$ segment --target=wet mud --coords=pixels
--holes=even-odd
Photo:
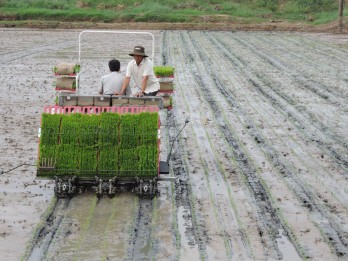
[[[274,260],[346,260],[348,256],[348,132],[347,102],[348,94],[348,62],[347,34],[338,39],[335,35],[294,33],[211,31],[153,31],[156,41],[154,60],[156,65],[170,65],[175,67],[175,88],[173,110],[160,112],[161,124],[161,159],[166,160],[170,150],[170,175],[176,178],[175,182],[159,182],[159,196],[152,199],[139,197],[131,193],[120,194],[113,198],[98,198],[92,193],[81,193],[70,199],[54,199],[52,181],[35,179],[35,163],[37,155],[37,130],[44,104],[51,105],[55,101],[53,66],[62,61],[76,62],[78,57],[78,31],[1,29],[3,36],[0,40],[1,77],[1,95],[0,160],[1,170],[5,171],[22,164],[28,164],[0,175],[0,251],[5,260]],[[142,44],[151,55],[151,39],[144,36],[121,37],[108,35],[105,39],[88,33],[82,41],[81,82],[80,94],[96,94],[100,77],[108,72],[107,63],[110,58],[119,58],[123,72],[130,58],[125,50],[132,50],[133,45]],[[190,120],[184,130],[185,120]],[[118,44],[110,47],[110,41]]]

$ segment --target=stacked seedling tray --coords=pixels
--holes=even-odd
[[[56,77],[56,81],[55,88],[56,91],[75,92],[76,92],[77,83],[78,79],[78,74],[80,70],[80,65],[72,63],[61,63],[54,67],[54,73]]]
[[[162,96],[163,100],[163,106],[168,109],[172,108],[172,95],[174,91],[174,72],[175,68],[171,66],[155,66],[154,68],[154,72],[156,76],[159,80],[160,86],[159,95]]]

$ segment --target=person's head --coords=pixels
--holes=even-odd
[[[135,46],[133,52],[129,54],[131,57],[132,55],[137,64],[141,64],[140,63],[145,57],[149,57],[145,54],[145,48],[141,46]]]
[[[118,71],[120,70],[120,62],[118,61],[119,60],[113,59],[109,61],[109,68],[111,72]]]

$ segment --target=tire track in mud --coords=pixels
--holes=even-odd
[[[140,197],[138,201],[138,208],[137,213],[135,216],[134,226],[133,226],[129,241],[128,256],[127,260],[150,260],[154,256],[156,251],[155,240],[152,235],[151,225],[152,221],[152,215],[154,210],[154,206],[153,199],[143,198]]]
[[[168,131],[167,131],[169,143],[173,145],[173,152],[170,159],[170,166],[174,176],[178,178],[174,185],[174,190],[175,218],[178,219],[175,225],[177,246],[177,250],[182,251],[181,246],[184,242],[183,235],[186,239],[188,244],[191,248],[197,245],[199,254],[201,260],[207,260],[207,251],[206,246],[208,239],[206,234],[205,234],[203,221],[200,220],[198,210],[194,202],[194,196],[190,182],[190,179],[188,171],[187,163],[184,158],[185,153],[179,137],[179,142],[173,142],[173,140],[177,135],[181,129],[177,124],[177,120],[175,117],[175,109],[167,112],[167,125]],[[165,65],[171,57],[168,50],[168,38],[166,30],[163,35],[162,48],[162,63]],[[182,235],[183,231],[179,231],[182,225],[185,227],[185,231]],[[196,255],[193,250],[192,256]]]
[[[310,90],[313,94],[333,104],[337,104],[337,97],[339,97],[338,93],[333,90],[328,89],[319,82],[312,79],[308,79],[308,77],[304,76],[304,73],[299,71],[295,67],[291,67],[288,65],[283,63],[280,59],[273,56],[267,55],[261,48],[257,48],[255,45],[248,42],[241,37],[235,37],[232,33],[228,33],[233,37],[230,37],[241,45],[247,48],[253,53],[258,56],[264,61],[280,71],[289,72],[293,72],[289,75],[291,79],[292,78],[294,83],[298,83],[302,89],[306,90]]]
[[[250,99],[249,104],[243,104],[244,108],[248,108],[248,112],[253,107],[252,111],[256,112],[260,117],[261,118],[267,119],[267,117],[268,117],[273,118],[273,116],[271,110],[266,118],[262,113],[258,112],[258,108],[257,108],[253,105],[254,101],[253,100],[255,96],[251,96],[251,101]],[[290,138],[293,142],[295,142],[294,147],[295,148],[296,146],[301,147],[306,146],[303,142],[294,141],[297,140],[296,136],[291,135]],[[325,180],[327,179],[327,173],[331,173],[329,172],[332,170],[327,167],[323,166],[321,177]],[[320,159],[319,161],[314,157],[312,158],[309,154],[311,163],[309,167],[308,168],[312,167],[312,169],[315,168],[315,163],[320,164]],[[344,194],[340,194],[343,198],[337,198],[340,202],[341,203],[343,208],[347,209],[344,202],[345,202],[346,198]],[[337,187],[332,180],[328,180],[329,182],[330,183],[325,183],[324,187],[329,190],[330,190],[330,185],[333,187]],[[303,159],[297,156],[297,158],[304,166],[308,165],[303,161]],[[233,90],[230,88],[227,90],[232,93],[234,94],[230,96],[236,97]],[[224,84],[233,85],[233,81],[231,79],[228,83],[224,82]],[[273,122],[280,121],[282,121],[281,117],[280,119],[274,119]],[[222,78],[227,78],[230,76],[226,75],[222,75]],[[244,79],[245,78],[244,74],[237,77],[239,77]],[[316,182],[318,181],[313,178],[312,177],[312,182]],[[269,123],[265,125],[271,126],[272,122]],[[239,108],[240,108],[240,102],[239,105],[234,107]],[[299,171],[293,170],[293,172],[297,173]],[[307,181],[308,184],[312,183],[309,181]],[[220,70],[221,70],[225,67],[221,67]],[[278,137],[280,135],[274,134]],[[310,144],[315,146],[317,144]],[[319,197],[323,197],[320,194],[319,195]],[[240,74],[236,72],[236,75]],[[325,193],[325,190],[322,192]],[[238,69],[237,67],[235,71]],[[261,128],[263,129],[262,125]],[[223,59],[223,57],[220,58]],[[219,69],[216,70],[219,71]],[[306,144],[308,144],[307,141]],[[294,167],[291,168],[294,169]]]
[[[218,103],[214,98],[214,94],[213,94],[200,74],[198,74],[197,70],[191,69],[191,72],[199,86],[204,98],[209,105],[219,127],[224,136],[225,139],[232,149],[232,152],[235,159],[242,174],[245,176],[247,185],[253,196],[256,203],[255,205],[259,216],[258,225],[260,238],[263,238],[266,247],[274,251],[277,258],[282,258],[276,241],[276,237],[280,228],[287,232],[291,232],[283,224],[271,202],[271,200],[265,188],[256,174],[257,170],[240,145],[238,139],[230,128]],[[201,49],[196,45],[192,37],[189,39],[194,47],[191,47],[181,32],[180,39],[186,47],[186,55],[188,59],[188,64],[195,65],[196,59],[195,57],[203,57],[199,54],[195,51]],[[201,59],[202,65],[207,63]],[[268,235],[268,239],[265,239],[264,235]],[[193,54],[196,54],[194,58]]]
[[[328,92],[329,94],[319,95],[325,102],[329,101],[334,106],[340,105],[345,106],[345,101],[340,97],[342,96],[340,91],[330,90],[329,86],[324,85],[320,82],[314,79],[309,78],[306,73],[299,70],[290,64],[286,64],[278,58],[273,55],[271,56],[267,55],[267,51],[257,41],[253,41],[253,45],[241,37],[234,37],[232,38],[241,44],[240,45],[245,47],[267,64],[271,65],[275,69],[280,72],[296,72],[289,75],[292,83],[297,85],[304,90],[308,87],[312,94],[318,94],[318,92]],[[329,136],[336,141],[341,140],[343,141],[347,138],[341,136],[336,133],[331,133],[330,129],[312,113],[308,111],[305,107],[301,108],[301,112],[305,115],[307,119],[310,119],[315,126],[320,130],[325,133]],[[294,105],[298,103],[283,92],[282,89],[275,89],[276,87],[272,85],[272,90],[276,91],[277,94],[285,100],[287,100],[289,104]],[[348,147],[347,142],[344,142],[344,146],[347,150]],[[263,77],[261,75],[257,74],[258,79]],[[269,83],[264,79],[265,83]]]
[[[255,40],[252,45],[256,46],[264,52],[271,52],[273,56],[282,64],[287,66],[291,71],[299,72],[308,80],[313,80],[311,76],[321,77],[318,82],[318,78],[314,80],[317,84],[325,87],[326,90],[328,87],[332,88],[332,92],[336,95],[347,97],[348,92],[342,93],[337,87],[335,82],[331,81],[325,81],[325,76],[329,75],[332,80],[343,71],[345,67],[345,64],[348,58],[347,53],[343,52],[336,56],[337,57],[330,56],[330,51],[337,50],[333,46],[327,48],[326,53],[322,51],[322,47],[318,43],[313,41],[311,46],[304,46],[301,53],[298,52],[298,48],[299,42],[292,44],[291,39],[291,35],[284,34],[283,37],[274,37],[274,34],[257,33],[253,35]],[[293,63],[288,63],[289,58]],[[305,40],[305,37],[300,38]],[[296,67],[293,62],[296,62]],[[334,74],[334,76],[330,75]]]
[[[329,243],[333,245],[335,252],[339,257],[348,254],[347,250],[348,242],[346,233],[341,229],[339,225],[332,220],[328,211],[323,209],[322,205],[317,203],[317,201],[312,193],[307,190],[295,176],[289,168],[280,158],[277,152],[258,131],[253,121],[249,118],[247,114],[234,98],[235,96],[232,92],[225,88],[212,68],[209,68],[211,77],[216,87],[224,96],[227,101],[230,105],[231,109],[237,112],[245,122],[250,135],[261,145],[260,147],[270,160],[273,165],[286,180],[289,185],[306,208],[315,216],[319,217],[319,221],[316,222],[318,227],[324,232]],[[207,87],[203,87],[204,83],[199,75],[194,75],[203,88],[207,100],[210,100],[213,94]],[[192,36],[190,37],[192,45],[197,48],[204,45],[196,43],[197,39]],[[212,106],[212,108],[217,108],[215,101],[208,101]],[[208,64],[212,64],[208,56],[204,58],[210,62],[202,64],[206,66]],[[289,235],[290,231],[283,226],[282,227]],[[209,72],[208,68],[205,69]],[[195,59],[192,56],[191,59]]]
[[[190,178],[187,169],[187,164],[184,158],[183,146],[178,142],[174,142],[173,147],[174,151],[171,156],[171,165],[174,175],[178,179],[174,186],[175,195],[175,205],[177,210],[182,208],[184,212],[182,217],[185,222],[185,235],[180,234],[180,241],[178,246],[184,242],[182,236],[186,237],[188,243],[190,247],[198,246],[199,255],[201,260],[206,260],[207,258],[206,246],[208,239],[204,231],[204,226],[203,221],[200,220],[198,216],[198,210],[195,205],[194,200],[194,196],[190,182]],[[173,141],[180,129],[177,125],[173,113],[169,113],[168,122],[172,127],[169,133],[169,139],[171,145]],[[178,218],[180,213],[177,211],[175,216]],[[179,219],[178,222],[182,222]]]
[[[203,133],[190,125],[196,123],[196,120],[188,126],[189,130],[185,131],[194,139],[187,139],[187,146],[197,148],[197,156],[191,156],[194,158],[198,157],[198,163],[199,167],[192,163],[191,170],[192,174],[197,174],[196,168],[203,170],[198,170],[205,178],[198,181],[203,185],[198,185],[196,180],[195,186],[200,186],[197,191],[204,190],[203,194],[208,196],[208,200],[205,200],[205,196],[201,196],[197,198],[200,206],[209,212],[209,218],[206,216],[206,228],[209,239],[207,249],[214,249],[217,253],[215,254],[208,250],[208,258],[215,258],[223,260],[230,260],[239,254],[239,258],[250,258],[254,257],[253,249],[251,248],[249,239],[237,210],[235,200],[233,199],[231,186],[227,182],[227,174],[220,163],[221,159],[213,145],[208,133],[203,129]],[[195,113],[190,107],[191,100],[187,101],[187,97],[196,96],[185,88],[185,90],[180,90],[184,106],[180,106],[181,110],[189,115],[193,115]],[[181,54],[182,52],[180,47],[176,47],[171,54],[171,64],[175,64],[179,67],[180,62],[185,59]],[[185,73],[181,72],[178,76],[177,81],[179,83],[190,82]],[[240,254],[239,249],[244,249],[247,254]],[[203,118],[208,116],[201,114],[201,109],[198,114]],[[204,151],[213,151],[213,154],[208,154]],[[234,181],[239,184],[239,179]]]
[[[119,260],[149,260],[157,253],[157,241],[153,238],[151,225],[153,212],[153,203],[151,199],[141,198],[137,199],[133,197],[126,196],[112,199],[104,198],[98,199],[93,195],[78,195],[71,199],[58,199],[51,213],[40,230],[32,244],[32,249],[25,260],[35,261],[38,260],[74,260],[78,259],[89,260],[116,258]],[[127,211],[133,214],[124,218],[122,213],[117,214],[116,211],[122,211],[122,207],[128,207]],[[122,238],[121,235],[125,236],[125,232],[130,230],[127,249],[121,241],[127,241],[126,237]],[[134,209],[131,203],[132,199],[136,199],[138,207]],[[132,226],[126,225],[134,217],[134,222]],[[105,210],[112,203],[112,209]],[[121,232],[120,236],[112,234],[117,232]],[[119,230],[123,223],[123,232]],[[113,232],[108,230],[111,228],[116,230]],[[119,240],[114,241],[109,241],[115,238]],[[127,217],[127,221],[123,220]]]
[[[295,105],[297,103],[274,88],[272,84],[269,84],[265,78],[256,72],[246,72],[239,67],[247,67],[247,63],[240,57],[229,52],[228,49],[227,44],[216,38],[214,39],[210,38],[210,42],[223,53],[226,58],[232,64],[235,69],[239,70],[258,92],[270,101],[273,105],[277,109],[288,118],[293,121],[298,130],[307,137],[307,139],[318,144],[321,148],[325,150],[343,171],[343,175],[348,175],[348,160],[343,156],[348,154],[348,153],[341,152],[334,148],[332,143],[325,140],[329,137],[330,139],[335,141],[334,146],[343,146],[343,151],[348,151],[348,146],[341,136],[341,141],[339,135],[330,132],[330,130],[321,122],[315,121],[311,115],[305,111],[305,108],[301,108],[301,112]],[[268,86],[277,96],[267,91],[263,86]],[[316,130],[311,130],[309,126],[314,126]],[[283,105],[283,102],[287,102],[288,106]],[[292,112],[287,108],[291,106]],[[310,121],[309,125],[306,121]],[[262,81],[262,84],[257,83]],[[298,116],[302,114],[302,117]],[[305,118],[305,120],[301,118]]]
[[[94,193],[85,193],[74,196],[72,204],[70,204],[68,212],[65,218],[62,222],[54,242],[49,250],[48,260],[128,260],[128,251],[130,244],[130,237],[134,228],[136,215],[138,210],[139,200],[134,194],[128,193],[123,193],[112,198],[105,197],[98,199]]]
[[[270,65],[278,71],[283,72],[296,72],[288,75],[291,80],[291,82],[297,85],[302,89],[305,90],[309,89],[314,95],[318,95],[322,100],[329,101],[333,106],[339,104],[343,102],[341,98],[340,92],[335,91],[328,88],[324,85],[317,81],[313,79],[309,79],[308,76],[301,76],[305,74],[305,73],[296,69],[292,66],[285,64],[280,59],[273,56],[269,56],[265,53],[264,49],[256,46],[257,42],[252,45],[241,37],[234,37],[233,35],[232,39],[233,39],[249,50],[254,54],[259,57],[266,63]],[[348,147],[348,143],[344,141],[346,137],[343,137],[333,132],[321,121],[312,113],[305,108],[301,108],[301,112],[306,118],[311,120],[313,125],[332,139],[336,141],[340,140],[344,142],[344,148],[347,149]],[[297,101],[294,100],[280,90],[271,85],[266,79],[263,79],[264,83],[272,86],[272,90],[274,91],[282,98],[292,105],[296,105]],[[254,72],[259,79],[264,78],[258,72]],[[342,105],[344,106],[344,102]]]
[[[317,69],[319,73],[326,73],[335,71],[343,69],[344,65],[347,61],[348,57],[346,52],[341,52],[335,56],[331,56],[328,49],[326,52],[322,51],[322,47],[318,45],[318,41],[312,42],[312,46],[304,47],[305,51],[306,52],[298,53],[298,46],[303,44],[300,42],[296,42],[292,45],[292,35],[284,34],[284,37],[274,37],[274,34],[255,34],[255,38],[256,38],[260,41],[262,41],[265,46],[264,48],[270,48],[275,51],[274,55],[278,57],[284,64],[289,57],[292,61],[297,60],[299,64],[304,65],[307,70],[301,70],[302,73],[305,73],[307,78],[312,76],[306,72]],[[337,50],[331,47],[330,51]],[[313,48],[314,43],[317,45]],[[330,87],[333,87],[332,82]],[[303,36],[301,39],[305,39]]]
[[[162,37],[162,65],[166,65],[167,63],[167,55],[168,57],[167,52],[168,52],[167,45],[168,47],[167,40],[167,31],[164,31]]]
[[[307,49],[312,49],[313,53],[322,55],[328,58],[332,61],[336,61],[345,62],[348,61],[341,56],[347,56],[347,52],[345,50],[337,48],[333,49],[331,44],[326,42],[318,41],[318,39],[306,33],[304,38],[302,34],[292,34],[287,38],[287,42],[290,42],[297,46],[299,45],[303,46]]]
[[[32,243],[32,247],[28,252],[28,256],[24,258],[29,261],[43,260],[46,259],[46,255],[51,244],[59,228],[59,227],[67,212],[69,207],[70,199],[58,199],[55,204],[52,211],[39,229],[39,230],[34,237]]]

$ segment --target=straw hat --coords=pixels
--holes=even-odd
[[[133,52],[129,54],[130,56],[139,55],[144,57],[148,57],[149,56],[145,54],[145,48],[141,46],[136,46],[135,45],[134,50]]]

